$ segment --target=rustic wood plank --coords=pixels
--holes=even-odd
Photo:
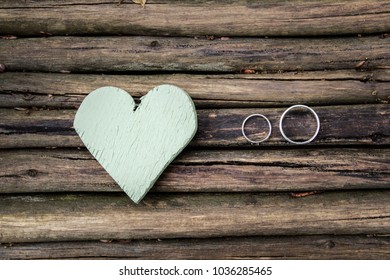
[[[335,234],[390,234],[390,191],[355,192],[337,192],[325,193],[293,199],[288,194],[192,194],[188,195],[170,194],[159,195],[150,194],[138,205],[133,204],[126,195],[96,195],[86,194],[18,196],[0,196],[0,225],[1,231],[0,242],[38,242],[84,240],[119,239],[224,237],[266,235]]]
[[[34,110],[22,111],[10,109],[0,109],[0,148],[53,147],[78,147],[83,145],[72,127],[75,110]],[[315,141],[310,145],[317,145],[321,144],[328,145],[336,144],[357,145],[362,144],[377,145],[390,143],[390,112],[388,104],[372,105],[362,105],[314,107],[321,120],[321,130]],[[252,147],[243,137],[241,131],[242,122],[247,116],[256,112],[264,114],[268,117],[273,125],[273,131],[270,139],[262,144],[261,147],[279,145],[291,146],[281,137],[278,125],[279,118],[286,108],[255,108],[250,109],[230,109],[198,110],[198,132],[190,145],[194,146],[223,147]],[[292,114],[293,119],[287,120],[284,124],[284,129],[286,133],[295,139],[309,139],[315,130],[316,124],[311,115],[307,114]],[[265,123],[253,119],[246,127],[246,133],[254,139],[262,138],[262,133],[267,133],[268,128]]]
[[[185,152],[170,165],[157,182],[152,191],[157,192],[243,192],[266,191],[294,191],[376,188],[388,188],[390,184],[390,149],[293,149],[289,150],[234,150],[224,151],[194,150]],[[123,192],[97,162],[87,151],[69,150],[2,150],[0,154],[0,193],[66,192]]]
[[[83,258],[92,259],[96,258],[111,259],[119,258],[134,259],[376,259],[388,259],[390,255],[390,237],[358,236],[321,236],[314,236],[253,237],[233,238],[189,239],[155,240],[114,240],[110,242],[62,242],[1,244],[0,249],[0,259],[78,259]]]
[[[390,70],[381,70],[365,72],[339,70],[339,71],[306,72],[273,74],[237,75],[188,75],[184,74],[162,75],[105,75],[26,73],[7,72],[1,75],[0,86],[0,107],[40,107],[77,108],[87,94],[97,88],[109,85],[121,88],[132,94],[132,96],[138,98],[144,95],[151,89],[162,84],[172,84],[184,89],[190,94],[198,108],[257,107],[265,107],[289,105],[302,103],[310,105],[320,105],[359,104],[389,102],[390,90]]]
[[[311,0],[301,1],[149,1],[145,9],[133,4],[118,5],[113,1],[52,1],[3,1],[0,5],[0,17],[1,33],[27,36],[45,33],[56,35],[79,34],[86,34],[169,35],[181,35],[254,36],[297,36],[330,35],[389,32],[390,28],[390,5],[388,1],[371,0],[347,1],[315,1]]]
[[[362,37],[310,38],[274,38],[270,39],[248,38],[237,38],[229,40],[214,40],[186,38],[152,37],[140,36],[142,37],[65,37],[33,38],[13,40],[2,40],[0,46],[0,61],[10,71],[25,71],[58,72],[64,71],[81,72],[164,71],[197,71],[220,72],[237,72],[247,69],[262,71],[328,70],[364,68],[370,69],[388,67],[390,63],[389,38],[382,39],[377,36]]]

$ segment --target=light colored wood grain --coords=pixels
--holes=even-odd
[[[191,194],[183,195],[179,194],[149,195],[136,206],[126,195],[100,195],[82,194],[1,196],[0,201],[0,225],[1,231],[0,242],[38,242],[82,240],[121,239],[177,238],[270,235],[333,234],[390,234],[390,191],[377,191],[363,192],[355,191],[353,192],[331,192],[293,199],[288,194]]]
[[[43,1],[21,1],[3,0],[0,6],[0,17],[1,33],[19,35],[41,35],[45,33],[56,35],[76,34],[115,35],[119,34],[138,35],[177,35],[258,36],[304,36],[333,35],[388,32],[390,28],[389,18],[390,14],[390,4],[386,1],[373,0],[343,1],[331,1],[327,0],[319,1],[308,0],[302,1],[154,1],[148,1],[145,10],[129,1],[119,6],[113,1],[100,0],[96,1],[76,1],[72,0],[62,1],[49,0]]]
[[[1,75],[0,86],[0,107],[40,107],[77,108],[88,93],[97,88],[110,85],[124,89],[134,97],[138,98],[144,95],[153,87],[166,83],[178,86],[190,94],[198,108],[261,107],[280,106],[298,104],[316,105],[361,104],[387,102],[390,95],[390,70],[381,70],[360,72],[355,70],[349,71],[337,70],[339,71],[323,71],[271,74],[240,75],[188,75],[184,74],[152,75],[116,75],[25,73],[8,72]]]
[[[390,150],[386,148],[376,149],[329,148],[327,149],[242,150],[215,151],[211,150],[189,150],[177,158],[160,177],[152,191],[157,192],[227,192],[288,191],[293,192],[300,191],[363,189],[390,188]],[[121,192],[122,190],[87,151],[67,150],[2,150],[0,154],[0,193],[69,192]]]
[[[390,66],[389,38],[382,39],[377,36],[361,37],[309,38],[271,38],[267,39],[251,38],[237,38],[229,40],[213,40],[188,38],[152,37],[143,36],[135,37],[123,37],[66,37],[32,38],[12,40],[2,40],[0,46],[0,61],[10,71],[23,71],[56,72],[66,71],[77,72],[91,72],[162,71],[179,71],[235,72],[239,72],[245,69],[276,72],[280,71],[311,70],[334,70],[347,69],[352,70],[362,63],[361,69],[372,69]]]
[[[321,236],[295,236],[224,238],[155,240],[113,240],[109,242],[62,242],[1,244],[0,249],[0,259],[63,259],[67,258],[76,259],[113,259],[117,258],[136,259],[257,259],[366,259],[388,259],[390,255],[390,237],[358,236]]]
[[[200,147],[244,147],[260,148],[268,146],[283,145],[289,147],[294,147],[284,141],[279,132],[278,123],[280,116],[286,108],[236,109],[197,110],[198,116],[198,131],[190,145]],[[0,109],[0,148],[52,147],[80,147],[82,143],[72,127],[75,110],[38,110],[22,111],[11,109]],[[372,105],[333,106],[313,107],[317,112],[321,121],[321,129],[317,138],[309,145],[376,145],[389,144],[390,120],[390,112],[388,104]],[[268,117],[273,125],[273,131],[270,139],[257,147],[250,145],[242,136],[241,127],[243,120],[249,115],[255,113],[263,113]],[[284,130],[292,137],[296,139],[305,139],[315,131],[316,125],[309,113],[303,115],[296,121],[285,121]],[[247,134],[258,137],[268,129],[265,123],[254,120],[246,129]]]

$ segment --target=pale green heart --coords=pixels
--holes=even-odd
[[[84,100],[77,111],[74,122],[74,127],[85,145],[96,159],[134,202],[138,203],[150,189],[163,171],[175,157],[179,154],[195,135],[197,128],[197,116],[194,104],[189,95],[180,88],[170,85],[161,85],[151,90],[147,95],[141,98],[141,102],[137,108],[132,96],[122,89],[114,87],[102,87],[90,93]]]

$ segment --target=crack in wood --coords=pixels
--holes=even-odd
[[[74,157],[63,155],[48,155],[48,157],[58,159],[64,160],[79,161],[95,161],[95,159],[91,156],[90,158],[82,157]]]
[[[390,215],[380,215],[378,216],[373,216],[363,217],[359,217],[343,219],[327,220],[325,221],[345,221],[352,220],[350,221],[355,220],[369,220],[386,219],[390,219]]]
[[[6,174],[4,175],[0,175],[0,178],[21,178],[22,176],[21,175],[13,174]]]

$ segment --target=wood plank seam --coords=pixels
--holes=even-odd
[[[140,9],[136,4],[118,5],[104,1],[83,1],[78,3],[74,1],[67,1],[61,4],[54,1],[27,2],[22,4],[9,1],[0,4],[0,23],[3,27],[1,31],[7,34],[11,34],[27,36],[40,36],[44,34],[62,35],[71,34],[108,35],[106,34],[149,35],[191,36],[198,35],[241,36],[310,36],[364,34],[387,32],[390,26],[387,20],[390,13],[390,8],[387,1],[365,1],[361,0],[352,2],[348,1],[331,2],[327,1],[300,1],[254,2],[248,1],[215,1],[211,2],[203,1],[182,1],[174,2],[168,1],[148,2],[146,9]],[[61,20],[63,14],[67,14],[67,21]],[[13,25],[14,20],[18,20],[19,25]]]
[[[197,151],[189,150],[176,160],[162,175],[153,190],[155,192],[264,192],[304,190],[369,189],[388,188],[390,177],[388,158],[389,148],[375,149],[328,149],[283,150],[231,150],[227,151],[203,150]],[[116,192],[121,191],[101,167],[85,150],[84,151],[66,150],[40,150],[0,151],[0,193],[57,192],[67,191],[72,192]]]
[[[273,38],[269,39],[249,38],[237,38],[230,40],[209,40],[180,37],[153,37],[143,36],[123,37],[63,37],[31,38],[12,40],[2,40],[0,47],[0,61],[10,71],[66,72],[81,73],[99,73],[137,71],[144,72],[149,71],[190,72],[195,71],[221,73],[238,73],[244,69],[272,72],[284,71],[335,70],[352,70],[362,61],[366,61],[364,69],[372,69],[385,68],[390,65],[390,53],[387,46],[388,38],[381,39],[376,36],[372,36],[357,38]],[[159,48],[153,47],[158,40]],[[74,59],[65,59],[70,56]]]

